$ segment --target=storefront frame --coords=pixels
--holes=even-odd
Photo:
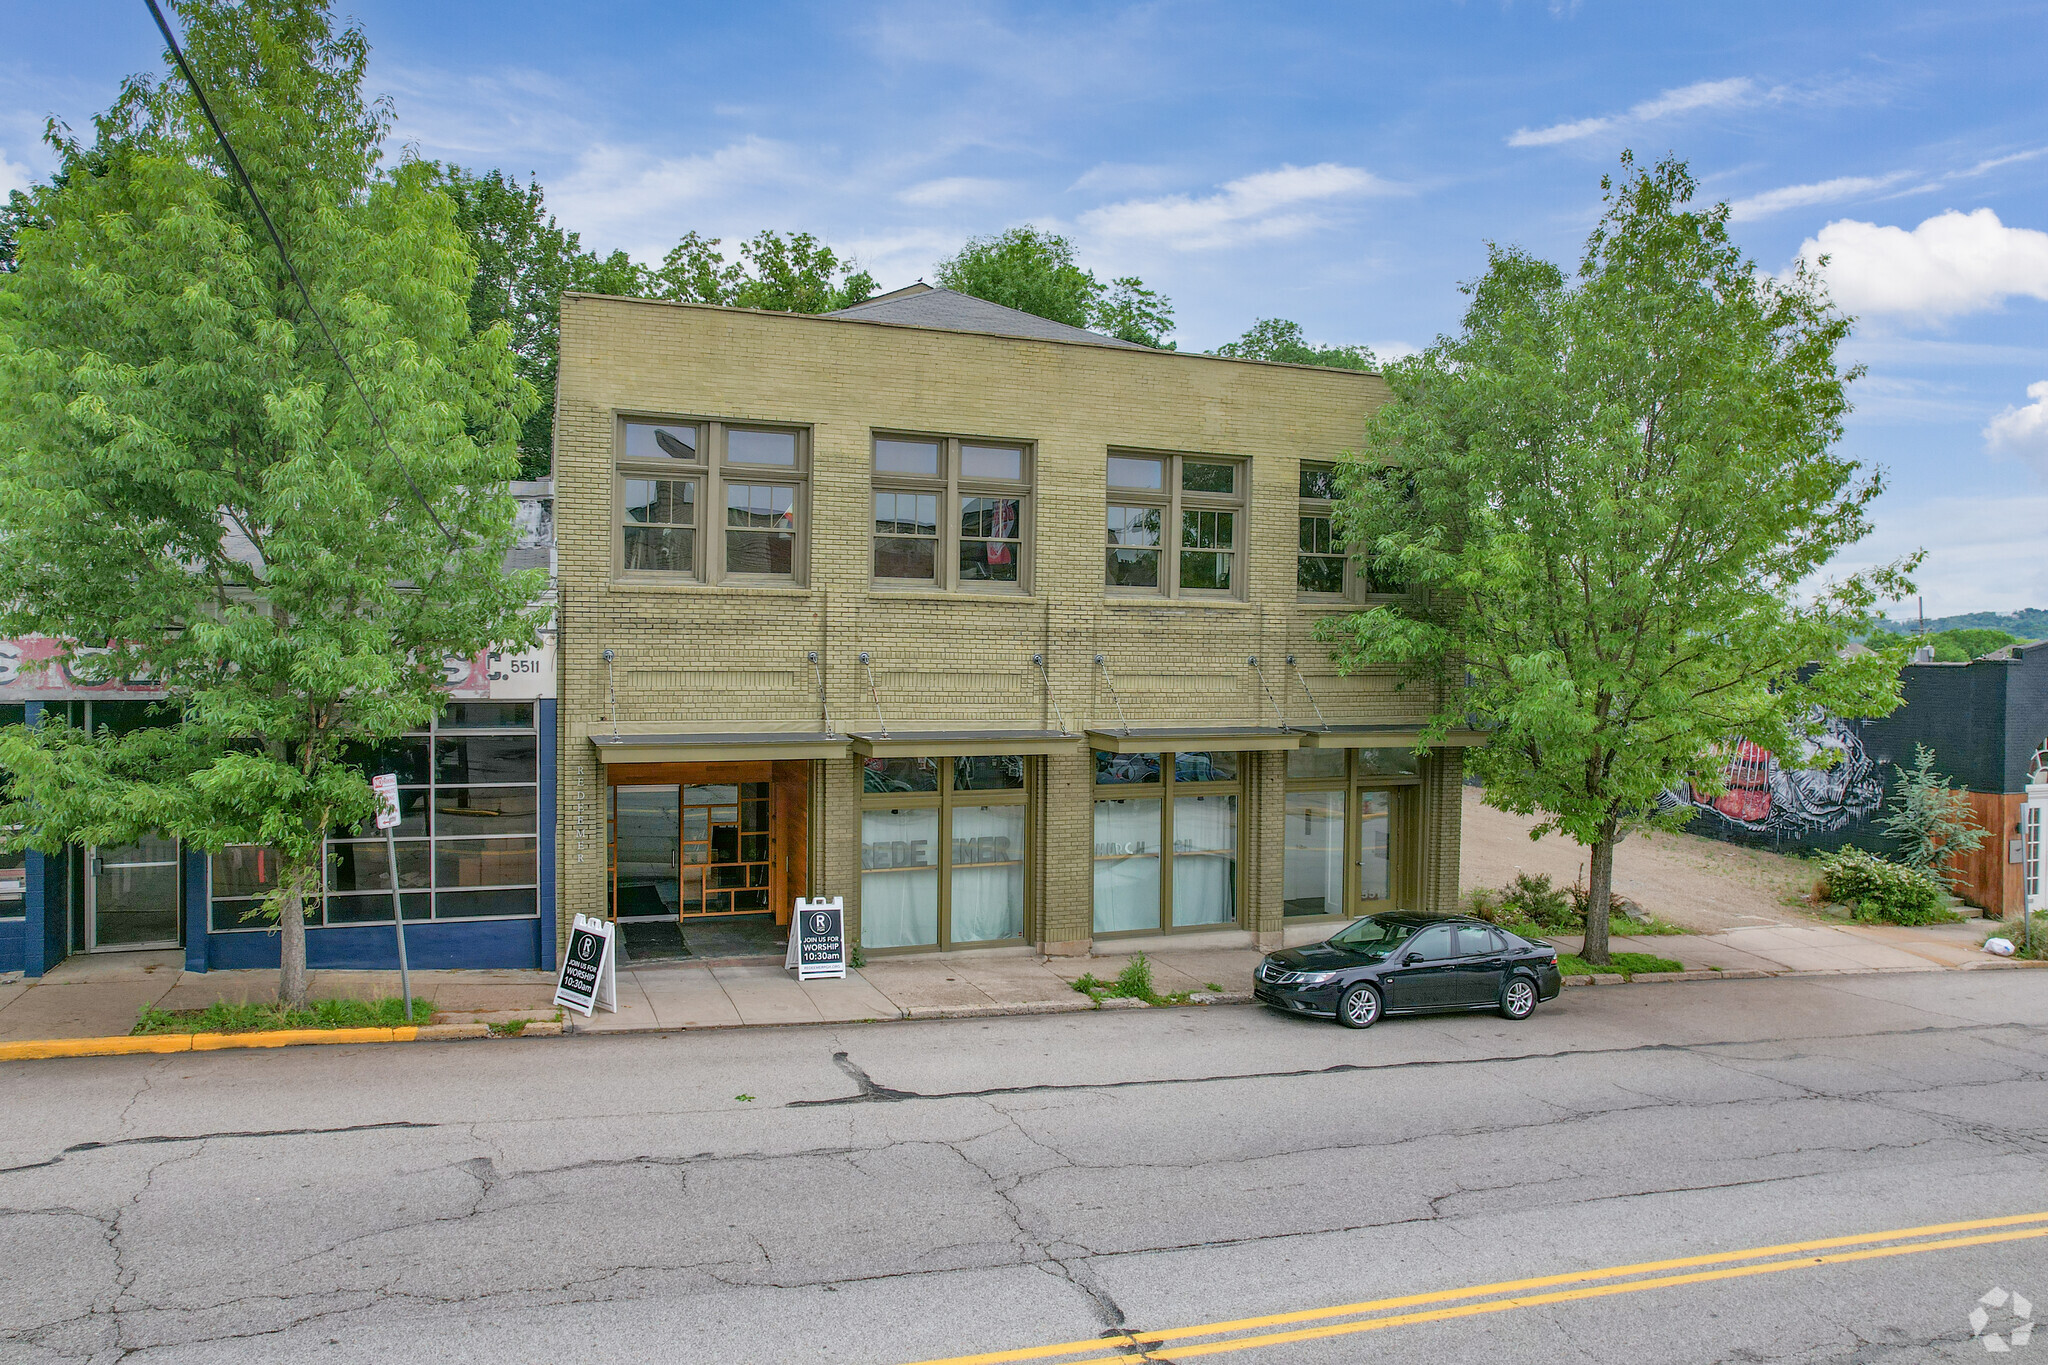
[[[1039,786],[1038,763],[1033,754],[941,754],[866,755],[857,759],[855,771],[862,781],[858,834],[863,850],[861,931],[864,940],[868,925],[866,879],[878,870],[867,866],[866,818],[870,811],[935,810],[938,860],[934,867],[938,890],[935,943],[861,948],[864,955],[889,956],[974,949],[1012,948],[1030,944],[1036,924],[1037,880],[1035,876],[1034,797]],[[1021,846],[1014,857],[1001,863],[975,863],[974,867],[1022,866],[1022,910],[1018,935],[996,939],[957,940],[952,937],[956,860],[954,810],[959,807],[1014,807],[1021,813]],[[869,792],[865,786],[871,763],[929,761],[936,766],[937,787],[931,792]],[[956,785],[957,763],[987,758],[1016,758],[1021,768],[1021,784],[1014,788],[961,788]]]
[[[1421,763],[1411,751],[1346,745],[1299,749],[1286,755],[1284,819],[1296,813],[1290,799],[1299,793],[1343,793],[1342,883],[1338,911],[1302,914],[1287,912],[1284,890],[1281,899],[1283,925],[1343,923],[1362,916],[1387,910],[1417,908],[1420,900],[1423,827]],[[1362,899],[1363,804],[1368,794],[1382,792],[1388,795],[1389,895],[1384,902]],[[1342,775],[1309,775],[1306,771],[1321,757],[1342,754]],[[1284,838],[1281,853],[1283,888],[1287,874]]]
[[[1246,871],[1247,780],[1253,752],[1228,749],[1163,751],[1091,751],[1091,791],[1086,815],[1095,852],[1091,864],[1090,928],[1093,940],[1104,941],[1172,934],[1226,931],[1246,927],[1248,910]],[[1158,867],[1158,917],[1155,926],[1106,930],[1100,927],[1099,885],[1094,875],[1108,859],[1100,852],[1099,813],[1101,803],[1157,799],[1160,809]],[[1186,797],[1232,797],[1231,912],[1229,919],[1175,924],[1176,858],[1213,856],[1222,850],[1177,850],[1176,811],[1184,790]],[[1155,758],[1159,775],[1156,781],[1103,782],[1104,759],[1122,757]],[[1233,761],[1233,776],[1228,779],[1187,779],[1179,776],[1180,759],[1227,754]],[[1120,862],[1146,854],[1116,855]]]

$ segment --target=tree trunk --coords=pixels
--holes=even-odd
[[[307,880],[302,874],[292,877],[280,910],[280,971],[277,994],[280,1006],[289,1009],[305,1009],[307,990],[306,937],[302,893]]]
[[[1611,830],[1591,848],[1588,899],[1585,917],[1585,933],[1581,956],[1591,963],[1606,965],[1610,961],[1609,926],[1612,898],[1613,857],[1617,839]]]

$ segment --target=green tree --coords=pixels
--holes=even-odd
[[[1158,349],[1173,350],[1174,344],[1164,339],[1174,329],[1174,310],[1163,294],[1147,289],[1137,277],[1118,277],[1103,293],[1096,305],[1093,322],[1096,329],[1125,341]]]
[[[89,146],[52,131],[65,178],[38,199],[39,222],[22,233],[17,271],[0,278],[0,633],[57,635],[72,666],[153,679],[167,690],[168,726],[91,736],[57,723],[0,731],[0,764],[13,778],[0,823],[14,845],[120,844],[157,829],[212,853],[236,844],[270,845],[280,866],[263,911],[280,925],[282,1001],[305,999],[305,906],[322,893],[322,835],[364,821],[374,807],[362,770],[367,747],[422,724],[439,709],[442,658],[537,639],[539,575],[501,572],[516,509],[503,484],[516,473],[519,427],[536,400],[517,372],[508,322],[476,334],[467,313],[476,262],[432,167],[414,163],[379,173],[388,114],[361,94],[366,42],[305,0],[188,0],[178,5],[192,62],[361,390],[343,370],[179,77],[128,79]]]
[[[1319,346],[1308,343],[1300,324],[1282,319],[1260,319],[1237,340],[1218,347],[1214,354],[1221,356],[1366,371],[1379,369],[1379,362],[1369,348],[1361,346]]]
[[[1835,354],[1849,327],[1806,271],[1783,283],[1760,272],[1727,239],[1727,207],[1687,210],[1695,185],[1681,162],[1640,172],[1626,154],[1575,278],[1518,250],[1493,247],[1458,334],[1385,370],[1395,397],[1368,425],[1360,458],[1344,466],[1338,516],[1346,544],[1395,565],[1419,593],[1404,602],[1327,621],[1341,667],[1400,664],[1428,683],[1434,709],[1425,739],[1476,723],[1491,734],[1470,758],[1493,806],[1542,817],[1536,831],[1561,831],[1591,850],[1585,956],[1606,962],[1614,847],[1628,830],[1654,822],[1659,794],[1683,783],[1718,790],[1717,746],[1739,736],[1779,755],[1796,754],[1825,716],[1883,715],[1898,703],[1900,650],[1842,658],[1837,651],[1870,626],[1876,602],[1905,595],[1917,557],[1806,589],[1838,552],[1863,536],[1882,480],[1832,451],[1849,404]],[[1398,466],[1400,478],[1368,477],[1381,465]]]
[[[1894,765],[1895,793],[1879,826],[1898,845],[1897,862],[1930,873],[1952,889],[1961,878],[1950,864],[1955,854],[1975,852],[1988,836],[1976,818],[1967,793],[1952,787],[1950,778],[1934,770],[1935,755],[1926,745],[1915,743],[1916,761],[1911,771]]]
[[[1108,287],[1075,262],[1072,243],[1061,235],[1024,225],[991,237],[970,239],[955,256],[939,264],[935,273],[940,286],[1069,325],[1099,331],[1139,344],[1171,350],[1164,338],[1174,327],[1171,302],[1135,277],[1119,277]]]
[[[1913,646],[1931,646],[1934,650],[1934,660],[1938,662],[1967,662],[1980,658],[1984,655],[2022,642],[2020,637],[2003,630],[1984,628],[1963,628],[1946,630],[1912,638]]]
[[[733,289],[730,302],[737,307],[812,314],[835,311],[864,301],[876,293],[876,280],[849,258],[844,260],[807,233],[795,232],[786,237],[773,230],[764,230],[740,248],[748,269]]]

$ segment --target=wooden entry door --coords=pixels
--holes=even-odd
[[[635,863],[628,855],[634,821],[645,824],[648,810],[673,812],[661,833],[674,871],[667,874],[669,912],[681,920],[773,912],[779,925],[790,920],[794,899],[807,893],[809,856],[807,834],[809,763],[798,760],[746,763],[616,764],[606,770],[614,791],[612,914],[633,917],[646,897],[636,900]]]

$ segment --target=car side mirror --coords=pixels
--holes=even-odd
[[[1403,965],[1412,965],[1423,960],[1422,955],[1418,952],[1412,952],[1405,955],[1402,960]]]

